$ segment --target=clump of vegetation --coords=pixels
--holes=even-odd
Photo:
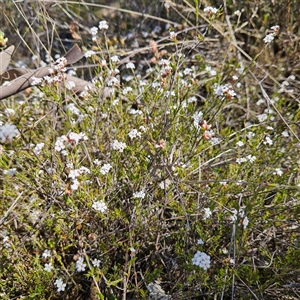
[[[236,8],[233,4],[199,3],[195,0],[192,4],[188,1],[160,2],[152,6],[157,15],[146,14],[120,7],[105,7],[116,12],[111,18],[102,19],[96,9],[104,7],[97,4],[76,5],[72,2],[46,7],[39,3],[38,23],[32,20],[31,11],[19,2],[7,4],[6,9],[21,17],[38,43],[36,53],[29,39],[26,44],[34,55],[31,61],[22,60],[23,51],[13,53],[10,47],[19,36],[10,37],[5,28],[0,28],[1,59],[7,61],[1,66],[0,107],[0,186],[1,190],[0,221],[0,294],[2,299],[266,299],[299,299],[300,253],[298,228],[300,178],[299,173],[299,75],[289,47],[295,42],[293,22],[278,24],[267,7],[255,12],[251,4]],[[51,38],[62,30],[67,31],[58,42]],[[64,18],[67,29],[54,18],[56,14]],[[290,28],[289,43],[284,43],[288,31],[282,32],[282,28]],[[46,28],[48,36],[39,36],[39,30]],[[67,49],[59,57],[50,57],[63,49]],[[78,23],[70,20],[71,16],[78,16]],[[264,20],[257,20],[257,16],[264,14]],[[121,36],[118,23],[124,31]],[[12,19],[9,27],[15,27]]]

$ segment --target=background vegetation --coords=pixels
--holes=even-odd
[[[299,299],[300,260],[299,235],[299,192],[300,186],[299,133],[300,112],[299,107],[299,21],[300,5],[298,1],[200,1],[194,0],[156,1],[34,1],[0,1],[3,15],[0,22],[3,52],[10,44],[16,47],[10,66],[34,69],[50,64],[77,44],[87,55],[65,71],[92,83],[92,87],[80,93],[71,90],[68,81],[60,84],[46,82],[0,101],[0,260],[0,299]],[[99,21],[107,21],[108,29],[99,28]],[[266,43],[263,39],[268,35],[275,39]],[[92,27],[97,27],[99,32],[92,34]],[[206,10],[209,6],[215,7],[218,11]]]

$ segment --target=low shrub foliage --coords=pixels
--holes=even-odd
[[[57,74],[30,79],[35,83],[25,91],[1,100],[0,145],[0,186],[1,190],[0,221],[0,289],[1,299],[282,299],[285,295],[298,300],[299,260],[299,110],[298,73],[283,68],[288,51],[279,60],[273,45],[282,45],[287,34],[278,23],[270,24],[267,12],[264,25],[254,33],[247,33],[248,24],[255,22],[250,5],[244,9],[233,5],[209,6],[197,1],[183,1],[178,4],[163,0],[159,5],[165,14],[152,19],[160,26],[149,23],[141,25],[136,36],[125,25],[123,36],[115,39],[116,23],[120,16],[131,14],[138,20],[144,16],[119,7],[118,14],[104,20],[90,17],[88,29],[83,22],[72,25],[69,33],[85,54],[81,66],[62,67]],[[71,13],[86,17],[98,6],[82,6],[82,15],[74,3],[64,4],[57,2],[68,18]],[[56,19],[39,3],[34,3],[40,10],[41,26],[49,26]],[[53,62],[40,54],[28,63],[32,69],[45,66],[53,67]],[[65,79],[66,73],[86,80],[86,89],[74,92],[75,81]],[[0,40],[3,51],[13,41],[3,28]],[[26,13],[25,6],[12,1],[11,8]],[[34,22],[30,30],[38,32]],[[31,21],[30,13],[23,20]]]

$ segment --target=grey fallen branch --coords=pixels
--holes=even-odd
[[[14,46],[10,46],[9,48],[4,51],[0,52],[0,64],[2,67],[0,70],[0,82],[9,81],[9,83],[0,87],[0,100],[4,99],[15,94],[24,90],[29,87],[33,86],[32,82],[33,78],[37,78],[41,79],[45,76],[51,75],[51,66],[42,67],[38,69],[34,70],[18,68],[6,70],[9,64],[10,58],[13,52]],[[84,55],[77,44],[63,57],[67,60],[66,66],[72,64],[80,60]],[[75,83],[75,87],[72,88],[73,92],[78,93],[84,90],[85,87],[92,85],[89,82],[70,75],[66,75],[65,82],[72,81]]]

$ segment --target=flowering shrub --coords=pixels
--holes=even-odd
[[[90,68],[82,76],[92,77],[85,89],[77,93],[73,90],[75,82],[63,82],[70,71],[64,58],[55,59],[47,77],[31,77],[31,87],[25,92],[1,101],[0,142],[0,173],[1,203],[0,207],[1,299],[80,299],[203,299],[210,297],[221,299],[273,299],[293,294],[292,280],[299,275],[298,222],[300,177],[299,172],[299,109],[295,92],[298,84],[297,74],[278,75],[270,46],[281,38],[279,26],[259,25],[256,33],[249,29],[249,40],[255,42],[255,54],[244,46],[250,9],[233,7],[216,7],[188,6],[189,14],[180,16],[191,27],[180,27],[177,22],[170,26],[177,8],[175,3],[160,3],[169,17],[163,26],[145,28],[141,25],[139,39],[131,31],[116,44],[113,35],[117,22],[113,19],[79,27],[85,49],[83,60]],[[126,47],[136,49],[125,57]],[[70,31],[76,41],[76,27]],[[261,35],[263,27],[266,33],[265,37]],[[139,45],[144,40],[145,47]]]

